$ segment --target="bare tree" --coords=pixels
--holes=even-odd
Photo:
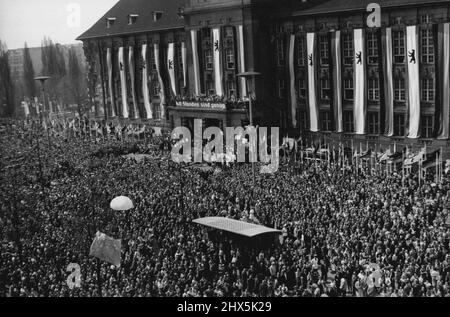
[[[65,98],[65,82],[64,78],[66,75],[66,67],[64,55],[62,46],[58,44],[54,44],[52,40],[48,37],[44,37],[41,47],[42,49],[42,53],[43,75],[50,76],[51,78],[48,82],[46,89],[48,92],[50,99],[57,102],[61,104]]]
[[[14,105],[14,86],[12,82],[11,75],[10,67],[8,57],[8,51],[5,43],[0,40],[0,115],[9,116],[13,116],[15,108]]]
[[[24,88],[26,97],[30,98],[31,100],[35,95],[36,97],[36,91],[35,72],[34,67],[32,62],[29,49],[27,45],[27,43],[25,43],[24,48],[24,62],[23,66],[24,70]]]
[[[69,51],[68,78],[68,86],[72,101],[76,104],[80,117],[84,114],[86,110],[84,106],[87,97],[86,90],[86,82],[77,54],[75,47],[71,47]]]

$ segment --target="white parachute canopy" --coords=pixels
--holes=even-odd
[[[125,196],[120,196],[113,199],[110,204],[111,209],[118,211],[126,211],[131,209],[134,208],[133,201],[132,203],[131,199]]]

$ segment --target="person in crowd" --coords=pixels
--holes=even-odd
[[[26,297],[137,296],[177,296],[182,297],[243,296],[248,297],[283,296],[330,297],[334,296],[437,297],[450,297],[450,230],[445,223],[449,213],[450,180],[446,175],[440,184],[435,184],[432,177],[422,180],[421,187],[416,177],[410,175],[404,183],[400,172],[387,175],[379,170],[361,175],[326,162],[282,166],[275,175],[259,174],[253,186],[252,168],[247,164],[236,164],[219,173],[204,173],[192,168],[182,168],[169,161],[170,153],[158,151],[165,138],[153,136],[144,140],[116,138],[90,138],[68,133],[46,134],[35,120],[25,122],[5,120],[1,123],[1,170],[2,194],[0,198],[0,296]],[[282,231],[279,241],[260,250],[220,233],[209,233],[203,228],[191,222],[195,219],[208,216],[221,216],[277,228]],[[97,268],[97,261],[89,255],[89,248],[97,230],[122,240],[121,267],[116,267],[103,262]],[[135,207],[127,214],[113,212],[109,207],[110,199],[124,194],[132,199]],[[81,269],[81,286],[70,289],[66,281],[69,274],[66,270],[70,263],[78,263]],[[136,152],[151,154],[152,158],[139,162],[127,159],[122,155]]]

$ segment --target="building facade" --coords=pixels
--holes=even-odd
[[[79,39],[83,41],[92,80],[97,82],[95,96],[110,118],[147,121],[151,124],[168,128],[181,125],[192,127],[194,118],[204,119],[204,125],[228,126],[246,125],[249,119],[248,96],[255,98],[253,113],[257,124],[279,126],[284,133],[345,141],[354,140],[366,143],[401,143],[447,147],[449,116],[449,43],[450,1],[400,0],[378,2],[379,6],[371,9],[369,0],[276,1],[270,0],[178,0],[164,1],[122,0]],[[248,70],[258,71],[262,74],[254,79],[240,79],[236,75]]]

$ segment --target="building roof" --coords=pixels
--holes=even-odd
[[[367,6],[371,3],[376,3],[380,5],[381,9],[386,8],[390,8],[406,6],[429,5],[436,3],[436,4],[449,2],[449,0],[380,0],[376,1],[370,0],[331,0],[322,2],[305,9],[299,10],[292,13],[293,16],[297,16],[312,15],[334,13],[338,12],[366,10]]]
[[[212,228],[229,232],[248,237],[253,237],[261,234],[270,233],[281,233],[281,231],[263,226],[245,222],[232,219],[228,218],[218,217],[207,217],[193,220],[193,222],[199,224]]]
[[[83,34],[76,39],[83,40],[102,37],[116,36],[128,34],[156,31],[179,28],[184,26],[185,22],[178,14],[179,8],[184,7],[188,0],[120,0],[117,4],[108,11],[105,15]],[[128,25],[128,15],[138,15],[134,24]],[[114,24],[108,28],[106,26],[106,18],[116,18]],[[162,12],[160,19],[154,22],[153,12]]]

